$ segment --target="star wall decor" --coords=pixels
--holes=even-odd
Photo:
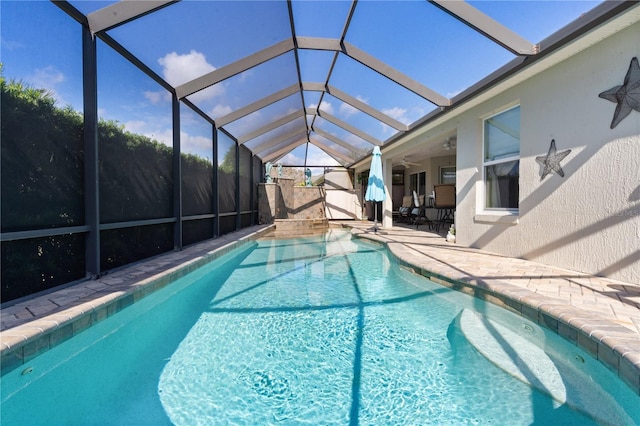
[[[537,156],[535,160],[543,166],[541,174],[541,182],[551,171],[555,172],[562,177],[564,177],[564,172],[561,167],[560,163],[572,150],[567,150],[557,153],[556,145],[554,139],[552,139],[549,150],[546,156]]]
[[[624,84],[620,86],[616,86],[599,94],[600,98],[606,99],[617,104],[613,118],[610,127],[612,129],[618,125],[632,110],[640,111],[640,66],[637,57],[633,57],[626,75],[624,79]]]

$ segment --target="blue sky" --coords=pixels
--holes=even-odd
[[[292,36],[285,1],[190,1],[186,0],[112,30],[108,33],[171,84],[179,84],[231,63]],[[358,4],[346,37],[347,41],[446,97],[452,97],[513,58],[511,54],[425,1],[362,1]],[[0,1],[0,7],[2,33],[0,60],[4,65],[4,75],[50,91],[61,106],[70,105],[81,112],[81,27],[49,1]],[[99,112],[101,117],[118,121],[131,131],[147,135],[166,143],[171,141],[170,98],[163,89],[99,41],[98,50],[99,78]],[[216,118],[297,82],[294,53],[289,53],[193,95],[188,99]],[[417,120],[434,108],[433,104],[399,87],[353,60],[340,56],[331,76],[330,84],[407,124]],[[536,43],[598,4],[592,1],[471,1],[472,5],[505,25],[531,42]],[[344,25],[349,3],[341,1],[293,1],[293,9],[297,34],[301,36],[338,38]],[[381,140],[390,138],[395,131],[336,99],[325,94],[321,109]],[[296,95],[226,126],[231,133],[239,137],[276,118],[302,108],[300,96]],[[210,127],[199,117],[182,107],[182,145],[185,150],[208,158],[211,144]],[[325,83],[333,52],[301,51],[299,57],[303,81]],[[317,119],[316,126],[363,149],[370,149],[371,145],[325,120]],[[82,13],[89,13],[111,3],[98,1],[71,1]],[[318,150],[312,147],[308,164],[336,164]],[[305,92],[305,107],[317,107],[319,92]],[[304,144],[285,160],[285,164],[299,162],[304,155]],[[246,144],[251,148],[259,143],[260,139]],[[286,127],[271,134],[285,133]],[[317,138],[332,146],[325,138]]]

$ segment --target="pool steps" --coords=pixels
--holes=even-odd
[[[554,348],[547,343],[545,334],[542,328],[524,318],[518,321],[503,322],[465,308],[456,317],[450,327],[450,333],[462,336],[476,351],[505,372],[552,398],[559,405],[565,405],[586,414],[600,424],[636,424],[617,403],[615,398],[606,392],[600,385],[600,381],[589,383],[589,370],[598,377],[605,373],[604,367],[596,364],[597,360],[586,360],[580,355],[561,353],[554,353]]]
[[[329,221],[326,219],[275,219],[274,222],[275,227],[273,235],[277,237],[297,237],[295,236],[314,234],[324,232],[329,228]]]

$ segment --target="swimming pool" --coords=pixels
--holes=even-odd
[[[639,424],[638,398],[605,367],[576,347],[520,317],[427,280],[398,266],[380,246],[352,239],[345,231],[333,230],[325,234],[296,240],[266,239],[243,246],[127,308],[2,377],[1,424],[352,424],[598,424]],[[532,351],[542,362],[526,359]]]

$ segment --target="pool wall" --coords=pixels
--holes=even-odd
[[[20,367],[42,353],[73,337],[92,326],[204,265],[237,248],[250,243],[273,230],[274,225],[263,225],[224,235],[218,238],[186,247],[182,251],[166,254],[132,265],[102,276],[98,279],[81,283],[75,286],[37,297],[40,302],[31,301],[21,303],[28,306],[28,310],[15,310],[20,303],[5,310],[16,312],[13,319],[17,325],[12,326],[7,313],[3,312],[3,329],[0,334],[1,375]],[[56,303],[65,306],[56,309]],[[76,299],[70,304],[70,299]]]

